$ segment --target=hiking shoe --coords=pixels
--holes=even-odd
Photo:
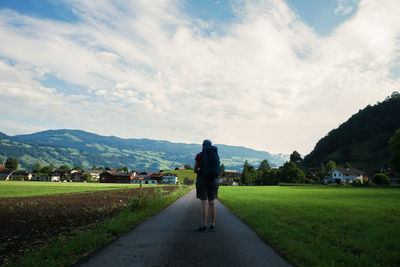
[[[198,229],[199,232],[203,232],[206,233],[207,231],[207,226],[205,225],[200,225]]]
[[[215,230],[215,225],[213,224],[212,223],[208,229],[209,232],[215,232],[216,228]]]

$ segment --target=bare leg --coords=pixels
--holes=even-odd
[[[211,224],[215,223],[216,215],[216,210],[215,201],[213,200],[211,201],[209,201],[209,208]]]
[[[202,223],[203,225],[207,224],[208,210],[208,201],[206,200],[202,200],[201,203],[201,209]]]

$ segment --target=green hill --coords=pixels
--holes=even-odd
[[[186,164],[193,165],[195,156],[201,149],[201,145],[197,144],[171,143],[173,142],[144,139],[126,139],[110,136],[103,136],[78,130],[51,130],[25,135],[10,136],[0,133],[0,160],[4,160],[8,157],[14,157],[18,159],[22,168],[29,169],[38,161],[42,166],[52,163],[57,166],[66,164],[70,166],[81,166],[88,168],[93,166],[114,167],[126,166],[130,169],[139,170],[157,171],[161,169],[168,170]],[[281,166],[288,156],[280,155],[272,155],[268,152],[258,151],[242,147],[218,145],[222,163],[230,170],[241,170],[245,159],[257,166],[263,159],[267,159],[272,166]]]
[[[389,139],[393,136],[396,130],[400,128],[400,94],[396,92],[384,101],[372,106],[368,106],[354,115],[347,121],[335,129],[331,131],[317,143],[313,151],[304,158],[304,164],[310,167],[314,167],[333,159],[336,163],[341,164],[348,162],[354,167],[363,169],[367,169],[387,166],[390,162],[391,152],[388,143]]]

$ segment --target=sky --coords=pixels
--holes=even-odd
[[[218,0],[134,0],[67,0],[0,0],[0,131],[9,135],[24,134],[50,129],[79,129],[103,135],[112,135],[124,138],[146,138],[187,143],[200,143],[207,138],[218,144],[237,145],[270,152],[289,154],[295,150],[304,155],[313,149],[317,141],[366,106],[382,101],[394,91],[400,91],[400,6],[397,0]]]

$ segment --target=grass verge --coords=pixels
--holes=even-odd
[[[47,244],[38,249],[33,249],[29,252],[21,259],[15,260],[8,265],[11,266],[69,266],[81,258],[85,256],[119,236],[129,231],[136,225],[145,220],[146,218],[155,214],[186,193],[193,188],[181,186],[178,190],[166,195],[162,194],[162,190],[160,190],[160,194],[153,198],[147,198],[143,201],[143,205],[141,209],[137,209],[133,202],[128,208],[120,213],[115,217],[94,227],[85,231],[75,231],[72,235],[60,237],[51,241]]]
[[[102,190],[125,189],[134,188],[138,188],[140,185],[128,184],[121,184],[99,183],[82,183],[74,182],[70,183],[56,182],[48,182],[26,181],[0,181],[0,198],[9,197],[39,196],[43,195],[72,193],[92,191]]]
[[[396,188],[363,188],[341,187],[305,186],[300,187],[290,186],[269,187],[221,187],[219,191],[219,199],[240,218],[249,225],[273,246],[295,264],[301,266],[400,266],[400,190]]]

